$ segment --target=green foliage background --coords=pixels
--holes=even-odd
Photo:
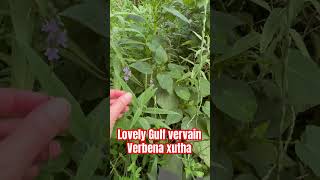
[[[107,175],[107,152],[105,147],[108,141],[106,134],[106,122],[109,112],[105,110],[109,102],[107,97],[110,92],[106,92],[107,77],[106,54],[107,45],[106,16],[106,2],[98,0],[83,1],[67,0],[1,0],[0,5],[0,87],[10,87],[38,91],[53,96],[65,97],[72,105],[70,129],[64,136],[58,138],[61,143],[63,151],[60,157],[43,165],[39,180],[66,179],[82,180],[94,179],[92,180],[105,179]],[[46,47],[46,34],[41,31],[42,24],[53,18],[61,20],[68,35],[67,48],[59,48],[59,54],[61,58],[57,61],[49,62],[44,54]]]
[[[316,0],[290,0],[286,1],[268,0],[216,0],[213,5],[216,10],[212,12],[214,19],[214,31],[212,41],[215,45],[213,51],[215,56],[212,62],[213,68],[213,92],[212,96],[214,105],[214,155],[213,159],[215,171],[212,175],[214,179],[225,180],[269,180],[279,179],[288,180],[294,179],[317,180],[320,175],[319,162],[320,145],[318,139],[320,135],[319,119],[320,89],[319,79],[320,75],[319,63],[320,11],[320,3]]]
[[[111,148],[111,176],[116,179],[157,179],[159,166],[159,172],[165,169],[177,174],[177,178],[192,179],[205,176],[209,179],[210,153],[210,85],[209,81],[210,77],[210,36],[209,1],[205,0],[200,1],[190,0],[167,0],[129,1],[113,0],[111,4],[111,42],[111,87],[125,90],[134,94],[131,110],[116,124],[115,128],[130,129],[140,128],[145,129],[154,128],[185,129],[200,128],[203,132],[203,142],[193,142],[194,155],[126,155],[125,142],[119,142],[115,140],[115,132],[112,137]],[[125,74],[122,70],[126,67],[130,67],[132,74],[128,82],[124,80]]]

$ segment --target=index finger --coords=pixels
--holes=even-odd
[[[114,99],[119,97],[125,94],[126,92],[119,90],[112,89],[111,91],[110,89],[110,99]]]
[[[22,117],[29,113],[36,107],[43,103],[48,101],[49,100],[49,96],[48,96],[30,91],[20,90],[9,88],[0,88],[0,117]]]

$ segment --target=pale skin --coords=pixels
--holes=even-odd
[[[110,93],[110,135],[112,131],[115,123],[117,119],[121,118],[125,112],[127,112],[129,109],[129,104],[130,104],[132,99],[132,95],[123,91],[119,90],[111,90]]]
[[[47,160],[57,158],[61,152],[61,146],[54,138],[69,127],[69,117],[71,110],[71,106],[65,99],[50,97],[46,95],[32,92],[6,88],[0,88],[0,175],[0,180],[33,180],[39,173],[41,164]],[[128,106],[131,101],[131,95],[119,90],[110,90],[110,130],[111,132],[115,123],[125,112],[129,110]]]

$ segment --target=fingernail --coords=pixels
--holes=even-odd
[[[65,128],[66,124],[65,122],[69,115],[71,111],[71,106],[69,102],[63,98],[53,98],[55,99],[51,99],[49,103],[47,108],[51,108],[48,111],[48,115],[50,116],[50,120],[57,121],[61,121],[58,123],[63,123],[64,126],[60,128]]]
[[[123,98],[129,101],[132,99],[132,94],[130,93],[126,93]]]

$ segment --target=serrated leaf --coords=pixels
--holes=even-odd
[[[168,57],[166,52],[164,48],[160,45],[161,46],[158,46],[155,52],[155,60],[157,64],[162,64],[167,62],[168,61]]]
[[[130,67],[132,67],[142,73],[147,74],[152,74],[153,70],[152,66],[148,63],[139,61],[137,62],[136,62],[130,65]]]

